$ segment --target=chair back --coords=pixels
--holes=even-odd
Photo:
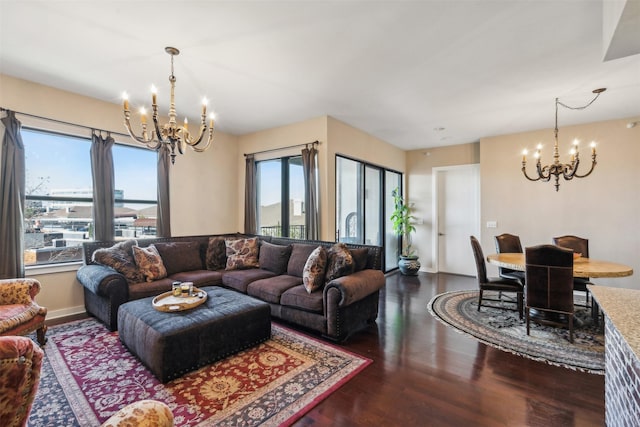
[[[523,251],[520,240],[519,236],[514,235],[506,233],[501,234],[495,237],[496,253],[522,253]],[[499,267],[499,273],[502,277],[503,274],[515,273],[517,271],[507,268]]]
[[[553,239],[553,243],[558,246],[565,248],[572,249],[576,253],[580,253],[584,258],[589,258],[589,248],[588,239],[583,238],[571,235],[564,235],[566,236],[554,237]]]
[[[526,300],[527,306],[540,309],[573,313],[574,309],[573,300],[573,255],[571,250],[553,245],[539,245],[525,248],[526,278]]]
[[[19,336],[1,336],[0,341],[0,397],[0,425],[10,427],[25,426],[38,388],[43,357],[44,353],[34,341],[27,337]]]
[[[486,266],[485,260],[481,246],[479,242],[476,237],[470,235],[470,239],[476,265],[477,271],[477,278],[479,284],[488,283]]]

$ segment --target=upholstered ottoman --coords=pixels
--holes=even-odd
[[[202,304],[192,309],[178,312],[160,312],[153,307],[151,297],[127,302],[119,307],[118,318],[119,339],[163,383],[203,366],[255,345],[268,339],[271,333],[270,310],[269,304],[231,290],[218,287],[203,287],[203,291],[207,292],[209,298]]]

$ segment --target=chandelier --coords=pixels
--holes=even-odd
[[[579,142],[576,138],[573,142],[573,147],[570,152],[571,156],[571,163],[561,163],[559,159],[558,132],[558,105],[574,110],[583,110],[590,106],[606,88],[600,88],[592,91],[596,96],[586,105],[579,107],[571,107],[559,101],[558,97],[555,100],[555,122],[554,135],[555,139],[553,156],[554,162],[543,167],[541,163],[541,156],[540,152],[542,145],[538,143],[534,157],[537,159],[536,166],[537,177],[533,178],[528,175],[526,171],[526,162],[527,150],[523,150],[522,167],[522,171],[525,177],[531,181],[541,181],[545,182],[550,181],[551,177],[555,176],[555,190],[559,191],[559,179],[561,175],[566,180],[570,180],[574,178],[583,178],[589,176],[593,171],[596,164],[596,155],[595,142],[591,142],[591,168],[584,174],[579,174],[578,169],[580,164],[580,160],[578,147]]]
[[[142,130],[142,135],[138,136],[133,132],[130,121],[130,115],[128,96],[125,91],[123,95],[124,105],[125,126],[130,136],[136,141],[152,149],[157,150],[164,146],[170,151],[171,163],[175,165],[176,149],[183,155],[187,145],[197,152],[203,152],[210,146],[213,140],[214,126],[214,117],[211,113],[209,125],[206,124],[206,111],[208,102],[206,98],[203,99],[201,120],[199,132],[197,137],[193,137],[188,130],[188,121],[185,117],[183,126],[178,126],[176,120],[176,113],[174,96],[175,84],[174,67],[173,63],[174,57],[179,54],[179,49],[172,47],[166,47],[165,51],[171,56],[171,73],[169,80],[171,86],[170,93],[169,122],[163,125],[159,124],[158,117],[157,92],[156,86],[152,86],[152,116],[153,126],[151,132],[147,130],[146,110],[143,106],[140,110],[140,119]],[[208,129],[208,137],[205,145],[199,145]]]

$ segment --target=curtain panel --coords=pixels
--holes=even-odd
[[[115,185],[113,157],[112,148],[115,142],[109,133],[104,139],[99,132],[94,131],[92,135],[92,141],[90,153],[92,171],[93,193],[93,207],[94,239],[98,241],[104,241],[113,240],[114,236],[114,223]]]
[[[157,175],[157,197],[158,203],[157,208],[156,235],[159,237],[171,237],[170,193],[170,181],[169,177],[170,159],[170,152],[166,145],[163,143],[158,152]]]
[[[245,156],[246,167],[245,174],[245,205],[244,228],[244,232],[248,234],[257,234],[257,193],[256,170],[255,158],[253,154]]]
[[[302,156],[303,170],[305,189],[305,207],[306,239],[319,240],[319,223],[317,173],[317,150],[313,144],[311,148],[305,147],[302,151]]]
[[[26,202],[25,153],[24,146],[21,136],[21,123],[17,120],[13,111],[7,111],[6,116],[1,119],[4,129],[1,142],[0,167],[1,178],[0,183],[0,221],[2,225],[0,229],[0,273],[0,279],[17,278],[25,278],[25,272],[23,259],[24,247],[24,215]]]

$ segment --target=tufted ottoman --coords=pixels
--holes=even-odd
[[[186,373],[269,339],[271,334],[270,311],[269,304],[231,290],[218,287],[205,287],[200,289],[208,293],[208,298],[203,304],[192,309],[179,312],[161,312],[152,307],[152,297],[127,302],[119,307],[118,318],[119,338],[129,351],[140,359],[161,382],[167,382]]]

